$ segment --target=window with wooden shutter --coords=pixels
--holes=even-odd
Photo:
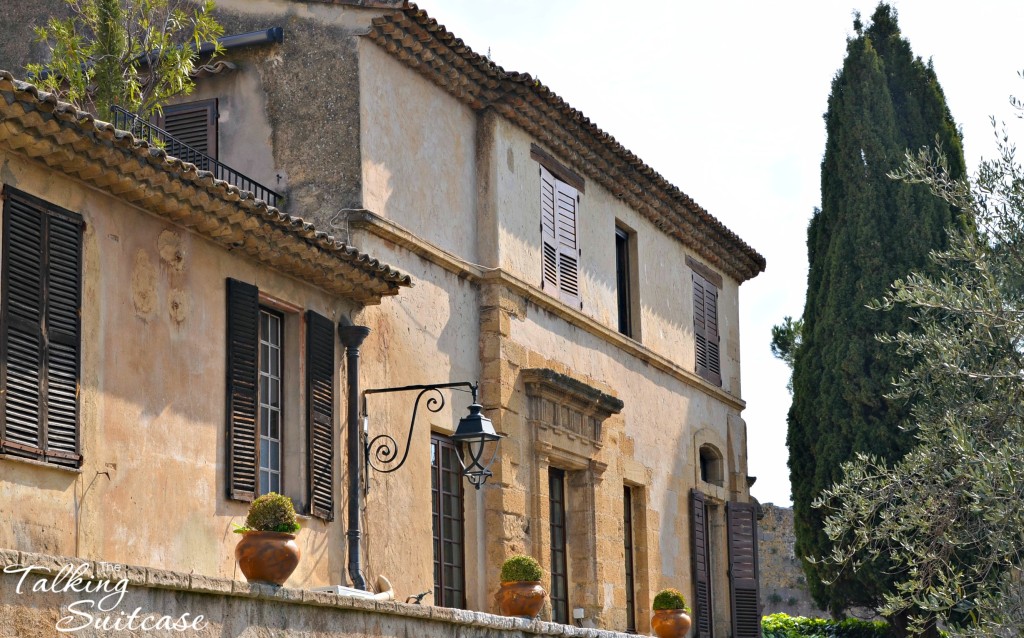
[[[216,99],[165,106],[161,115],[156,118],[156,124],[172,136],[173,140],[167,140],[165,150],[169,154],[197,165],[200,169],[211,170],[209,158],[216,160],[218,156],[218,104]]]
[[[577,232],[577,218],[578,196],[576,189],[556,179],[556,233],[557,237],[559,288],[562,300],[577,308],[580,303],[579,276],[579,264],[580,250]]]
[[[307,311],[307,380],[309,469],[311,513],[326,520],[334,520],[334,395],[335,379],[334,348],[334,324],[327,318],[312,311]]]
[[[227,399],[228,403],[227,444],[228,497],[233,499],[251,501],[256,497],[258,464],[257,453],[257,417],[259,409],[258,385],[259,381],[259,363],[260,313],[258,289],[254,286],[234,279],[227,279]]]
[[[720,352],[720,339],[718,327],[718,288],[702,275],[695,272],[692,275],[696,373],[716,385],[721,385]]]
[[[578,239],[577,216],[579,198],[577,189],[553,176],[545,167],[540,166],[541,184],[540,202],[542,245],[542,287],[574,307],[579,307],[581,300],[579,286],[579,266],[580,248]]]
[[[57,465],[77,467],[81,464],[78,401],[80,366],[80,324],[83,220],[80,216],[9,187],[4,190],[3,256],[0,303],[0,395],[3,399],[0,414],[0,451]]]
[[[695,638],[712,638],[713,632],[711,593],[711,576],[708,510],[704,494],[697,490],[691,490],[691,535],[693,547],[694,605],[694,617]]]
[[[728,502],[727,507],[729,550],[729,566],[733,638],[761,638],[761,617],[759,601],[756,505],[748,503]]]
[[[227,497],[250,502],[257,496],[271,491],[287,495],[294,501],[297,510],[327,520],[333,520],[335,511],[335,326],[330,319],[309,309],[303,315],[296,306],[267,294],[253,285],[227,278]],[[306,400],[303,406],[292,399],[304,395]]]
[[[558,251],[556,231],[556,220],[555,207],[556,193],[555,178],[544,167],[540,167],[541,184],[540,201],[542,241],[543,254],[542,259],[542,287],[553,294],[558,288]]]

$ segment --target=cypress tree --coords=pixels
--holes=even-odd
[[[876,341],[876,334],[915,330],[905,311],[880,312],[867,308],[868,302],[882,298],[893,282],[913,271],[929,272],[929,251],[947,247],[947,227],[963,223],[955,210],[924,187],[891,179],[888,174],[902,166],[907,151],[939,145],[948,158],[950,177],[962,178],[965,170],[961,139],[930,62],[915,58],[908,42],[900,34],[895,9],[880,3],[866,29],[857,15],[854,21],[855,36],[848,39],[846,60],[833,80],[826,118],[827,139],[821,174],[821,208],[815,211],[808,229],[809,276],[800,345],[794,357],[793,401],[788,420],[789,463],[793,493],[797,556],[822,557],[832,550],[823,528],[822,512],[811,506],[820,493],[841,479],[841,464],[861,451],[894,462],[912,449],[913,434],[900,428],[910,411],[907,403],[884,398],[906,363],[892,347]],[[836,614],[854,606],[876,607],[893,578],[878,561],[837,574],[804,560],[810,591],[818,604]]]

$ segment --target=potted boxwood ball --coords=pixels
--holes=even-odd
[[[501,584],[495,598],[502,615],[530,618],[534,618],[540,613],[547,595],[540,582],[543,574],[539,563],[528,555],[514,555],[504,561],[500,574]]]
[[[654,612],[651,623],[658,638],[684,638],[691,627],[690,609],[687,607],[682,593],[675,589],[669,588],[659,591],[656,595],[652,605]]]
[[[241,570],[248,581],[283,585],[298,565],[301,553],[295,541],[295,533],[300,529],[291,499],[283,495],[271,492],[260,496],[251,503],[244,526],[236,527],[235,532],[244,535],[235,548],[235,556]]]

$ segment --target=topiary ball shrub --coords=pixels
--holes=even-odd
[[[681,609],[688,613],[691,611],[685,602],[685,599],[682,593],[676,589],[672,588],[667,588],[658,592],[655,597],[652,606],[654,611]]]
[[[534,558],[524,555],[514,555],[505,560],[502,566],[499,579],[503,582],[534,581],[538,581],[542,579],[543,573],[539,564]]]
[[[300,529],[292,501],[289,497],[272,492],[257,497],[250,506],[244,526],[235,530],[238,534],[250,531],[268,531],[288,533],[295,533]]]

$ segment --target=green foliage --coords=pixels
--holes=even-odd
[[[887,638],[889,634],[889,627],[886,623],[878,621],[868,621],[850,618],[842,620],[837,620],[818,618],[794,617],[781,613],[765,616],[761,619],[763,638]]]
[[[688,613],[690,612],[690,608],[686,604],[685,599],[682,593],[676,589],[672,588],[661,589],[655,596],[652,605],[653,610],[672,610],[681,609]]]
[[[862,451],[889,463],[903,456],[913,444],[913,434],[901,428],[910,410],[907,401],[884,398],[905,363],[893,346],[875,340],[876,333],[915,332],[906,311],[875,313],[866,306],[884,294],[893,281],[913,271],[927,271],[929,252],[948,247],[947,227],[963,225],[956,207],[934,196],[925,185],[898,182],[887,175],[899,166],[907,150],[940,144],[948,155],[948,172],[956,179],[965,174],[961,140],[932,67],[913,56],[908,42],[901,37],[894,10],[880,3],[868,26],[862,25],[848,42],[845,63],[833,81],[826,117],[827,142],[822,165],[822,206],[813,216],[808,229],[809,276],[800,342],[793,357],[793,401],[788,420],[789,467],[793,492],[796,553],[802,557],[822,556],[832,551],[821,512],[810,507],[816,496],[842,478],[841,465]],[[893,585],[883,555],[857,569],[840,572],[825,564],[804,562],[810,592],[819,605],[837,614],[852,606],[875,607]]]
[[[198,47],[205,42],[214,42],[224,31],[213,16],[214,2],[209,0],[193,4],[185,0],[66,0],[71,15],[63,20],[52,16],[45,26],[36,28],[37,40],[50,44],[51,58],[47,64],[30,64],[27,68],[37,85],[84,110],[89,110],[105,121],[111,119],[110,107],[116,104],[147,119],[171,97],[190,93],[194,86],[190,76],[198,57]]]
[[[534,558],[524,555],[513,555],[504,561],[500,574],[500,581],[505,582],[532,581],[537,581],[541,580],[543,573],[539,564]]]
[[[924,152],[910,158],[898,178],[928,187],[973,220],[977,230],[956,235],[947,249],[933,254],[934,270],[903,277],[876,307],[881,315],[909,309],[918,329],[893,333],[882,338],[906,357],[907,366],[895,387],[894,398],[915,398],[910,419],[917,446],[895,464],[864,454],[845,466],[845,481],[824,493],[818,504],[827,516],[826,532],[837,544],[826,565],[856,571],[865,560],[884,555],[895,573],[895,586],[884,601],[883,612],[894,614],[920,609],[919,625],[935,614],[943,618],[951,636],[1020,636],[1024,621],[1024,389],[1024,211],[1024,170],[1016,159],[1013,142],[997,131],[1001,151],[997,159],[983,162],[972,181],[951,179],[945,159]]]
[[[260,496],[251,503],[246,520],[245,526],[236,528],[235,533],[244,533],[250,531],[269,531],[289,533],[296,533],[300,528],[292,501],[289,497],[271,492]]]
[[[771,351],[774,356],[781,360],[793,370],[796,354],[802,343],[803,319],[793,320],[791,316],[786,316],[781,324],[772,327]],[[787,385],[787,389],[792,393],[792,375]]]

